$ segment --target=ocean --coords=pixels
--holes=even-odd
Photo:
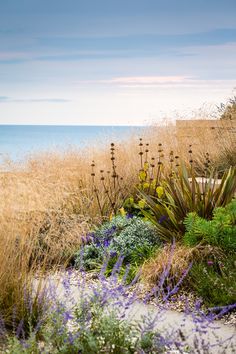
[[[128,126],[69,126],[35,125],[0,125],[0,158],[5,159],[7,158],[14,161],[21,160],[28,156],[38,152],[53,151],[64,151],[70,148],[75,148],[76,149],[92,145],[96,146],[99,144],[108,144],[113,141],[124,139],[135,132],[138,135],[142,127]]]

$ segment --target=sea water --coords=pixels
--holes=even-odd
[[[135,132],[139,135],[141,127],[119,126],[72,126],[38,125],[0,125],[0,156],[2,159],[7,157],[12,160],[17,160],[22,159],[26,156],[39,152],[52,151],[64,151],[70,148],[78,149],[78,148],[100,144],[108,144],[113,141],[124,139]]]

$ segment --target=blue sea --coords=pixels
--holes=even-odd
[[[142,127],[128,126],[66,126],[32,125],[0,125],[0,156],[3,160],[6,157],[14,161],[23,159],[27,156],[42,151],[64,151],[71,147],[76,149],[84,147],[87,145],[97,146],[99,144],[108,144],[113,141],[124,139],[135,132],[138,135]]]

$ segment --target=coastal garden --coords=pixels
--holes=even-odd
[[[30,157],[26,163],[20,165],[8,161],[2,168],[0,183],[1,190],[0,257],[0,335],[2,352],[13,353],[213,353],[211,342],[204,338],[206,330],[218,319],[234,318],[236,305],[236,149],[235,141],[228,138],[227,132],[216,140],[214,132],[206,132],[207,145],[176,142],[174,125],[169,124],[164,127],[156,127],[146,130],[143,137],[132,136],[129,141],[112,142],[109,147],[93,148],[88,151],[69,151],[59,155],[54,153]],[[191,330],[198,335],[190,340],[180,328],[160,330],[156,324],[162,320],[157,316],[175,307],[176,302],[180,303],[182,311],[186,316],[191,314],[195,328]],[[154,302],[158,312],[154,319],[148,316],[132,321],[128,314],[137,304],[137,300],[148,306]],[[219,340],[215,345],[226,351],[233,352],[233,343]],[[231,105],[224,109],[223,120],[229,115]]]

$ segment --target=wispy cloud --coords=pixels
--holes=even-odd
[[[228,79],[221,80],[211,79],[202,79],[189,76],[128,76],[126,77],[115,77],[109,80],[82,80],[76,83],[80,85],[102,85],[116,87],[134,89],[138,89],[173,88],[201,88],[224,87],[235,87],[236,83],[235,79]]]
[[[68,99],[58,98],[25,98],[27,99],[22,98],[18,99],[16,98],[12,98],[4,96],[0,96],[0,102],[7,103],[15,102],[18,103],[67,103],[72,101]]]
[[[120,77],[114,78],[105,82],[113,84],[126,85],[163,85],[168,84],[183,83],[190,79],[189,77],[181,76],[139,76],[135,77]]]
[[[124,86],[139,86],[143,87],[148,86],[157,86],[161,85],[162,86],[166,85],[183,84],[188,82],[193,79],[192,77],[184,76],[128,76],[126,77],[116,77],[106,80],[83,80],[79,81],[79,84],[103,84],[107,85]]]

